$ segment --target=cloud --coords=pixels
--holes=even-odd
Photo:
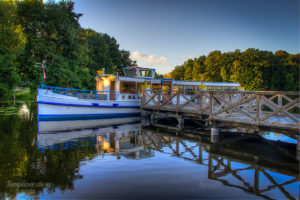
[[[137,51],[136,51],[132,53],[131,53],[130,57],[133,59],[142,60],[147,59],[147,56],[146,55],[141,53]]]
[[[186,57],[189,59],[194,59],[196,57],[193,55]]]
[[[169,59],[163,56],[162,56],[156,60],[156,64],[163,64],[168,63],[169,60],[167,60]]]
[[[148,64],[169,64],[169,60],[168,58],[163,56],[159,57],[159,58],[154,55],[149,55],[149,56],[145,54],[143,54],[137,51],[136,51],[132,53],[131,52],[130,58],[133,59],[140,60]]]

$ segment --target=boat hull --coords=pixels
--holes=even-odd
[[[131,102],[123,101],[95,100],[96,99],[80,99],[75,97],[71,97],[66,95],[55,94],[50,90],[44,90],[40,89],[38,92],[37,101],[37,105],[38,121],[55,121],[78,120],[82,120],[99,119],[106,120],[113,119],[117,123],[118,119],[126,118],[130,117],[132,118],[139,117],[141,113],[140,105],[140,101],[129,101]]]

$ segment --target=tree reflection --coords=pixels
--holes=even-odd
[[[78,173],[80,161],[87,158],[92,159],[96,154],[96,149],[92,146],[80,146],[75,151],[71,149],[47,150],[40,152],[37,148],[37,126],[35,117],[21,118],[16,115],[2,115],[0,122],[0,195],[3,197],[15,198],[18,193],[22,192],[30,195],[34,195],[42,192],[44,188],[48,188],[48,192],[54,192],[57,188],[63,191],[68,190],[72,190],[74,187],[73,182],[78,179],[83,177]],[[35,107],[30,107],[31,112]]]

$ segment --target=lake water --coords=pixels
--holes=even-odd
[[[169,130],[150,126],[143,122],[124,124],[115,126],[97,127],[90,121],[58,122],[37,122],[35,102],[7,108],[0,113],[0,199],[7,198],[28,199],[32,198],[51,199],[67,199],[71,198],[82,199],[217,199],[299,199],[299,162],[296,158],[296,141],[279,133],[266,132],[261,135],[232,133],[222,132],[218,138],[211,138],[208,130],[198,131],[188,130],[184,132],[176,133]],[[68,123],[69,131],[64,130]],[[94,127],[87,127],[91,123]]]

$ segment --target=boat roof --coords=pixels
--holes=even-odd
[[[136,77],[130,77],[122,76],[118,76],[119,80],[122,81],[137,82],[141,82],[141,83],[145,82],[145,79],[144,78]]]
[[[129,66],[127,66],[120,69],[136,69],[149,70],[156,70],[153,68],[139,67]]]
[[[165,81],[172,81],[174,85],[191,86],[202,86],[200,85],[209,86],[222,86],[239,87],[241,86],[240,83],[222,82],[213,82],[195,81],[191,81],[179,80],[169,79],[165,78],[157,79],[150,77],[130,76],[124,76],[109,74],[104,74],[102,75],[97,75],[96,78],[99,77],[99,78],[104,77],[112,77],[117,78],[121,81],[125,81],[138,82],[142,83],[146,81],[151,81],[151,83],[155,83],[157,84],[162,83]],[[132,69],[147,70],[151,70],[155,71],[155,69],[143,67],[139,67],[127,66],[120,69]]]
[[[202,83],[206,86],[227,86],[236,87],[240,87],[240,83],[236,83],[224,82],[204,82]]]
[[[190,81],[178,80],[174,80],[173,83],[174,85],[178,85],[193,86],[199,86],[203,84],[205,86],[227,86],[236,87],[240,87],[240,83],[221,82],[211,82],[195,81]]]
[[[126,81],[141,82],[150,81],[153,83],[161,83],[165,81],[172,81],[174,85],[194,86],[202,86],[200,85],[209,86],[224,86],[239,87],[241,86],[240,83],[221,82],[212,82],[194,81],[186,81],[182,80],[164,79],[166,78],[158,79],[154,79],[150,77],[137,77],[123,76],[108,74],[104,74],[106,75],[97,75],[96,78],[99,77],[113,77],[117,78],[121,81]]]

